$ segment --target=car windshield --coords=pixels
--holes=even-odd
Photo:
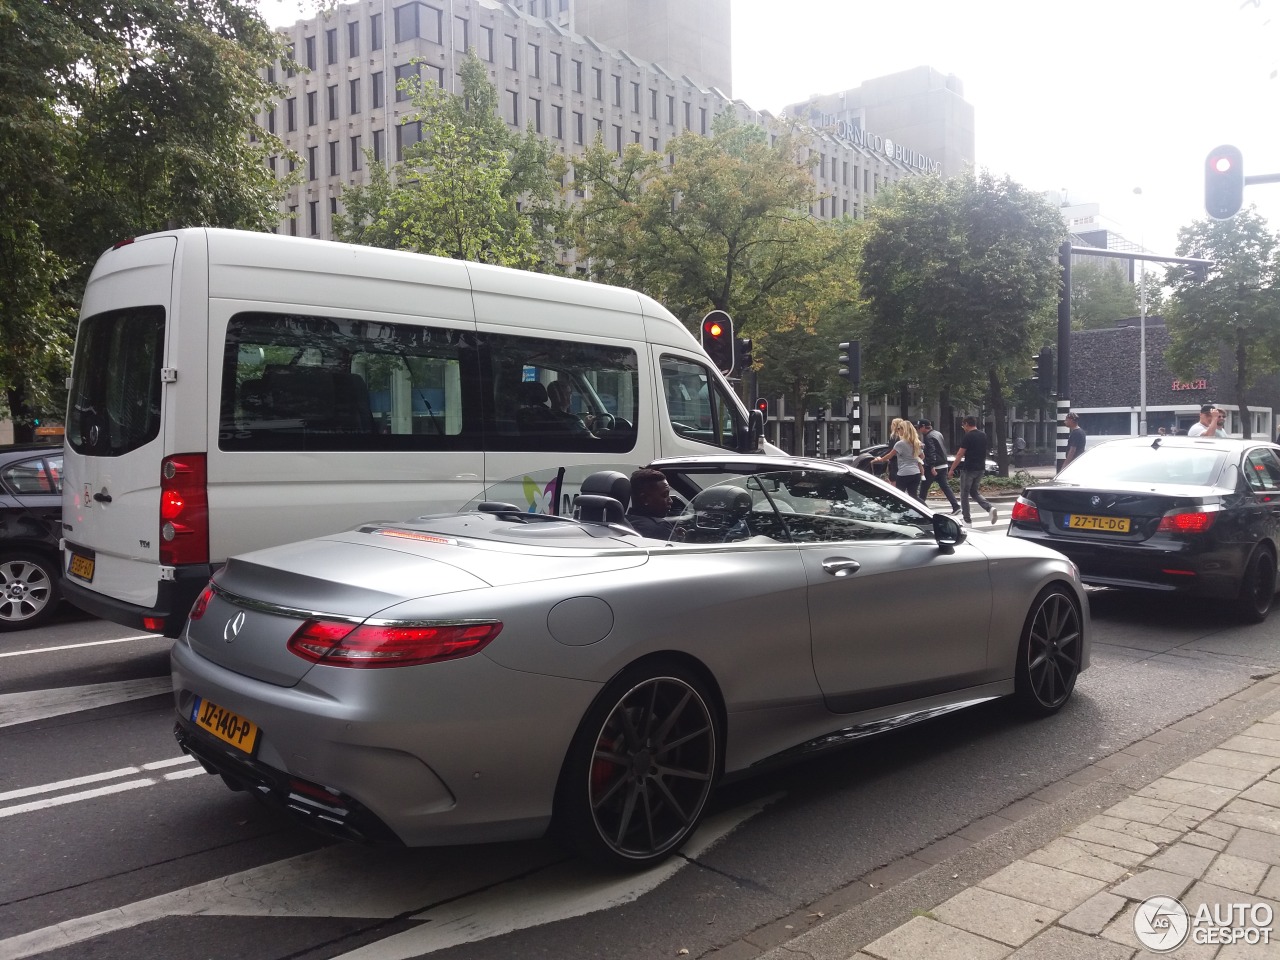
[[[1164,444],[1135,446],[1125,443],[1102,445],[1089,450],[1057,474],[1059,481],[1085,486],[1103,486],[1115,482],[1149,484],[1197,486],[1212,485],[1221,472],[1226,455],[1223,451],[1199,447],[1184,447]]]

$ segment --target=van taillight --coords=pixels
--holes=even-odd
[[[209,538],[206,458],[204,454],[181,454],[165,458],[161,466],[160,509],[160,536],[159,559],[161,564],[171,566],[209,562]]]

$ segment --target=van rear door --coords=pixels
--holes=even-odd
[[[171,312],[177,237],[160,234],[127,243],[102,255],[86,288],[76,342],[66,424],[63,500],[64,572],[70,585],[141,607],[153,607],[158,596],[159,465],[164,455],[162,430],[164,393],[160,377],[165,358],[167,322]]]

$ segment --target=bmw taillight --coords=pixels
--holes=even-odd
[[[502,622],[395,625],[354,624],[312,618],[305,622],[288,641],[287,648],[296,655],[313,663],[351,668],[375,668],[427,664],[466,657],[479,652],[501,632]]]
[[[1031,501],[1019,496],[1014,503],[1011,514],[1011,523],[1021,522],[1040,523],[1040,517],[1037,506]]]
[[[1203,533],[1210,529],[1214,522],[1218,512],[1190,511],[1186,512],[1168,513],[1161,518],[1157,531],[1161,532],[1183,534],[1196,534]]]
[[[185,454],[166,457],[161,463],[159,563],[171,566],[209,562],[209,525],[206,458],[204,454]]]

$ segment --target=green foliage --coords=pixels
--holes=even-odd
[[[1137,315],[1139,311],[1137,287],[1127,280],[1127,262],[1116,259],[1090,258],[1073,264],[1071,272],[1071,311],[1072,329],[1079,330],[1110,328],[1119,320]],[[1149,301],[1148,314],[1153,313]]]
[[[1057,251],[1066,233],[1057,211],[1038,196],[1008,178],[998,179],[984,171],[949,178],[915,177],[899,181],[871,206],[858,276],[864,298],[863,361],[869,380],[887,382],[906,378],[927,394],[940,394],[964,402],[985,401],[996,415],[996,457],[1003,460],[1004,413],[1007,385],[1029,376],[1029,358],[1041,343],[1051,341],[1051,323],[1060,282]]]
[[[1173,374],[1186,380],[1203,371],[1222,368],[1234,373],[1234,398],[1244,409],[1249,389],[1261,375],[1272,372],[1280,360],[1280,242],[1252,207],[1227,220],[1200,220],[1179,231],[1178,255],[1214,260],[1204,283],[1189,277],[1185,267],[1174,265],[1167,269],[1166,282],[1173,292],[1165,312],[1171,343],[1165,357]]]
[[[400,88],[410,94],[416,112],[408,119],[421,122],[423,140],[405,149],[405,161],[391,174],[369,158],[370,183],[343,191],[345,213],[335,218],[335,235],[346,241],[529,269],[553,269],[556,262],[556,244],[564,219],[559,184],[566,167],[550,142],[533,134],[513,135],[498,114],[497,92],[489,81],[483,62],[470,50],[461,67],[463,95],[453,96],[415,76],[401,82]]]
[[[123,0],[105,5],[77,0],[0,0],[0,181],[0,384],[12,407],[58,409],[68,365],[76,305],[93,262],[102,251],[121,238],[178,225],[207,225],[262,229],[273,224],[284,187],[266,167],[266,157],[283,151],[279,140],[265,135],[251,141],[255,115],[274,92],[258,73],[279,54],[278,42],[249,0]]]

